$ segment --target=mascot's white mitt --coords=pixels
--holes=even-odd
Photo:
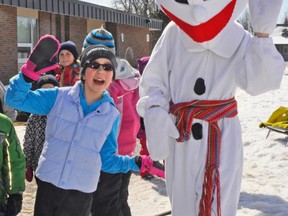
[[[176,127],[174,122],[169,114],[163,108],[159,107],[152,107],[145,112],[144,118],[144,122],[146,129],[146,135],[148,143],[148,149],[151,156],[154,160],[159,160],[164,159],[168,156],[169,152],[169,144],[171,140],[175,140],[179,137],[179,133]],[[149,144],[151,143],[158,144],[153,146]]]
[[[249,0],[249,8],[251,20],[251,22],[253,29],[254,33],[264,33],[269,34],[273,33],[274,29],[275,29],[282,3],[282,0]]]
[[[161,100],[156,100],[146,97],[138,101],[137,108],[138,113],[143,115],[144,119],[145,129],[148,146],[148,150],[150,155],[152,159],[156,161],[164,159],[168,156],[169,152],[169,143],[179,137],[179,133],[175,125],[175,119],[162,107],[158,105],[162,104],[159,101]],[[150,107],[147,109],[148,104],[147,103],[150,99]]]

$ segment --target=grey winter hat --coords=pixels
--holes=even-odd
[[[115,78],[115,71],[117,67],[117,63],[115,54],[107,47],[103,45],[91,45],[86,48],[83,51],[80,57],[81,66],[82,68],[81,72],[81,76],[83,76],[85,73],[87,66],[96,60],[96,59],[103,58],[109,59],[113,67],[113,81]]]

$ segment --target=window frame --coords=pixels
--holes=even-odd
[[[31,17],[21,16],[17,16],[17,19],[20,18],[28,19],[29,20],[30,34],[31,36],[30,41],[32,42],[28,43],[19,43],[17,37],[17,58],[19,69],[23,63],[24,64],[28,59],[28,55],[29,56],[35,44],[34,45],[34,41],[37,41],[38,33],[38,19]],[[18,54],[19,53],[18,50],[20,48],[29,48],[30,50],[30,51],[27,56],[27,58],[20,58]],[[35,20],[35,27],[32,26],[32,20]],[[17,21],[17,32],[18,30],[18,19]],[[35,37],[37,38],[34,38]]]

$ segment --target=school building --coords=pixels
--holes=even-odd
[[[46,34],[52,34],[61,42],[69,40],[73,41],[77,46],[79,54],[81,53],[82,45],[84,38],[91,30],[102,26],[113,34],[116,45],[116,55],[129,61],[135,68],[137,65],[137,59],[150,54],[162,31],[162,20],[148,18],[101,6],[76,0],[0,0],[0,27],[1,31],[0,38],[0,79],[4,84],[8,84],[10,78],[18,73],[19,68],[24,64],[33,48],[40,37]]]

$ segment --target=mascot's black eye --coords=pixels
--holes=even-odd
[[[174,0],[179,3],[188,4],[188,0]]]

